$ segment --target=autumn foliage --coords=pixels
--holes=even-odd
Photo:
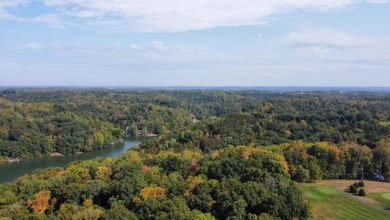
[[[47,209],[48,209],[49,205],[49,201],[51,192],[42,190],[35,194],[33,199],[29,199],[27,202],[28,206],[32,209],[34,213],[39,214],[44,214]]]
[[[157,186],[158,187],[147,187],[142,189],[140,193],[140,197],[136,197],[134,198],[134,202],[137,204],[139,204],[144,201],[146,201],[149,197],[156,198],[161,197],[165,197],[165,189],[162,188]]]

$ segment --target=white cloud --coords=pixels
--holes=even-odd
[[[382,4],[390,2],[387,0],[365,0],[369,3],[378,4]]]
[[[153,41],[152,44],[153,48],[159,51],[160,51],[164,50],[165,46],[163,42],[161,41]]]
[[[17,7],[17,6],[29,3],[29,1],[27,0],[0,0],[0,8],[10,8]]]
[[[140,48],[138,45],[134,44],[130,44],[130,49],[135,50],[141,49]]]
[[[32,18],[31,21],[36,22],[48,24],[49,26],[57,28],[63,28],[67,26],[71,26],[74,25],[73,23],[66,21],[60,16],[56,14],[48,13],[50,14],[45,14]]]
[[[25,49],[24,48],[35,50],[71,50],[86,51],[93,50],[93,48],[87,45],[79,44],[65,44],[56,42],[52,43],[45,43],[29,42],[31,43],[22,44],[24,45],[13,47],[17,49],[23,48],[21,49]]]
[[[109,0],[40,0],[46,6],[53,9],[52,14],[42,15],[36,18],[43,22],[55,27],[63,27],[69,25],[60,17],[72,17],[87,25],[98,25],[115,29],[135,30],[145,32],[173,32],[204,29],[227,26],[231,26],[254,25],[266,23],[273,17],[302,10],[311,11],[325,11],[341,9],[353,4],[364,2],[373,3],[385,3],[389,0],[322,0],[318,1],[308,0],[198,0],[194,1],[186,0]],[[10,15],[6,10],[6,8],[16,7],[33,2],[33,0],[0,0],[0,18],[9,17]]]
[[[5,61],[7,62],[2,62],[2,66],[3,65],[7,67],[18,67],[19,65],[19,63],[14,61]]]
[[[19,19],[15,16],[9,13],[6,9],[11,8],[15,8],[21,5],[24,5],[28,3],[30,1],[26,0],[0,0],[0,19],[10,19],[17,20],[21,20],[23,19]]]
[[[14,49],[26,49],[37,50],[60,51],[72,51],[92,53],[101,54],[106,54],[112,52],[137,52],[137,54],[144,53],[153,53],[157,51],[163,51],[166,49],[164,43],[160,41],[153,41],[149,43],[151,44],[148,49],[144,49],[139,45],[135,44],[131,44],[127,46],[122,45],[121,43],[117,43],[101,45],[90,45],[82,43],[66,43],[54,42],[50,43],[34,42],[30,42],[19,45],[12,47]]]
[[[326,48],[352,48],[365,46],[373,44],[372,40],[362,37],[358,37],[349,35],[344,33],[327,30],[312,30],[308,31],[302,31],[290,33],[285,39],[284,42],[289,45],[300,47],[305,47]]]
[[[104,14],[97,12],[99,11],[89,10],[81,10],[74,12],[70,12],[69,15],[82,18],[89,18],[100,17]]]
[[[10,16],[10,14],[5,11],[0,9],[0,19],[9,18]]]
[[[88,18],[99,17],[101,24],[104,20],[111,21],[113,20],[120,21],[118,25],[124,28],[148,32],[170,32],[203,29],[225,26],[235,26],[261,24],[267,22],[270,17],[300,10],[311,10],[324,11],[343,8],[356,2],[356,0],[323,0],[319,1],[307,0],[205,0],[189,1],[179,0],[161,0],[157,1],[153,0],[85,0],[44,0],[45,4],[50,7],[60,8],[71,13],[75,16]]]
[[[25,46],[26,48],[31,49],[43,49],[45,46],[43,44],[37,43],[27,43]]]

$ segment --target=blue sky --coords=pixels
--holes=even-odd
[[[386,0],[217,0],[109,0],[0,0],[0,85],[7,86],[153,86],[390,86],[390,3]]]

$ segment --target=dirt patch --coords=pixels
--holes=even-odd
[[[390,192],[390,183],[384,182],[379,182],[367,181],[365,182],[366,188],[365,186],[366,193],[379,193]]]
[[[367,197],[355,196],[357,198],[354,198],[361,202],[366,204],[370,204],[375,206],[380,207],[380,203],[374,199],[372,198]]]

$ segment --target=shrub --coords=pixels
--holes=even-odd
[[[358,192],[358,188],[353,184],[349,187],[350,193],[357,193]]]
[[[360,189],[358,193],[359,196],[365,196],[366,194],[364,189]]]
[[[356,182],[352,185],[356,186],[354,187],[358,189],[359,187],[359,186],[358,182]]]
[[[358,187],[365,187],[365,185],[363,181],[359,181],[358,185],[360,186]]]

